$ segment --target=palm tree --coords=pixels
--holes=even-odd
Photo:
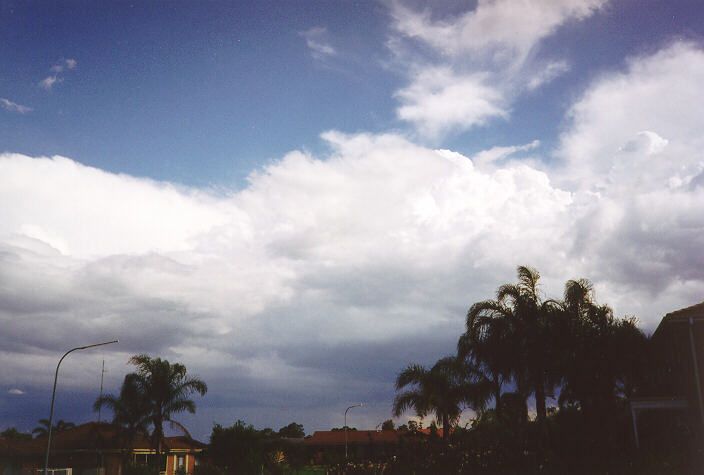
[[[646,338],[636,325],[635,319],[616,319],[609,305],[598,305],[594,300],[592,284],[586,279],[568,281],[565,286],[564,297],[561,308],[567,318],[570,335],[568,339],[571,350],[567,358],[563,358],[563,385],[559,403],[578,402],[585,411],[594,414],[600,414],[614,408],[619,398],[632,396],[636,382],[640,377],[644,357]]]
[[[495,300],[488,300],[474,304],[467,313],[466,332],[459,344],[460,355],[472,355],[486,367],[494,384],[494,398],[499,409],[501,382],[509,378],[515,383],[519,395],[524,401],[531,393],[535,394],[537,421],[542,424],[546,417],[546,398],[560,380],[555,361],[559,360],[554,343],[554,326],[560,317],[559,306],[549,299],[545,301],[540,297],[539,283],[540,275],[536,270],[526,266],[518,266],[517,271],[518,283],[499,286]]]
[[[554,360],[551,349],[554,342],[551,333],[551,322],[559,315],[551,301],[543,301],[540,296],[539,289],[540,274],[536,270],[526,266],[519,266],[517,270],[518,278],[518,284],[506,284],[500,287],[497,293],[497,301],[511,308],[511,312],[506,314],[514,318],[509,324],[511,328],[511,342],[524,356],[524,365],[518,364],[518,369],[524,373],[528,388],[535,396],[537,419],[540,424],[546,419],[546,394],[556,384],[556,379],[551,371]]]
[[[512,348],[508,341],[509,336],[507,323],[508,319],[500,318],[510,310],[493,301],[484,301],[473,304],[467,314],[466,331],[459,339],[457,347],[457,359],[480,369],[490,383],[492,396],[494,400],[496,416],[501,416],[501,394],[503,384],[511,379],[512,364],[514,359]]]
[[[393,406],[393,413],[396,418],[408,409],[413,408],[419,417],[424,417],[431,412],[442,425],[443,431],[443,440],[447,437],[450,427],[458,421],[462,411],[462,405],[478,408],[483,408],[490,395],[491,388],[488,381],[482,378],[483,374],[470,366],[463,364],[455,357],[447,357],[438,361],[431,369],[427,370],[422,365],[414,364],[410,365],[397,376],[396,385],[396,390],[400,391],[407,386],[413,387],[395,395]]]
[[[186,367],[179,363],[171,364],[166,360],[158,358],[152,358],[144,354],[132,356],[129,361],[137,367],[137,372],[133,373],[135,386],[144,399],[147,406],[146,419],[147,423],[153,426],[152,445],[156,450],[157,460],[159,459],[161,442],[164,436],[163,427],[164,422],[181,425],[172,420],[173,415],[186,411],[195,413],[195,402],[187,397],[193,393],[197,393],[203,396],[207,391],[207,384],[198,378],[188,376]]]
[[[127,448],[125,452],[127,456],[132,453],[132,448],[137,434],[148,435],[148,428],[149,422],[148,418],[149,408],[148,402],[140,390],[138,383],[138,375],[134,373],[130,373],[125,376],[120,392],[119,396],[105,395],[97,399],[94,404],[94,410],[98,411],[102,406],[112,410],[113,414],[112,424],[120,429],[120,436],[125,438]]]
[[[49,419],[39,419],[40,426],[33,429],[32,433],[37,437],[47,436],[49,427]],[[52,432],[62,432],[71,429],[75,427],[74,423],[62,420],[58,420],[52,428]]]

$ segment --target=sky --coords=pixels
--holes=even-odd
[[[0,391],[0,426],[29,431],[48,415],[55,366],[64,350],[119,338],[119,344],[73,353],[61,364],[55,418],[79,423],[97,419],[91,407],[99,392],[104,359],[104,392],[117,394],[133,354],[145,353],[181,363],[210,386],[206,397],[196,397],[197,414],[176,417],[205,442],[214,423],[231,426],[238,418],[259,428],[302,423],[307,433],[342,426],[345,407],[364,402],[349,413],[348,425],[371,430],[391,415],[395,376],[410,363],[431,364],[454,351],[470,304],[493,297],[499,285],[514,281],[518,264],[540,270],[543,296],[559,298],[567,279],[588,278],[594,283],[597,301],[611,305],[618,317],[634,316],[648,335],[666,313],[704,300],[704,6],[697,0],[568,0],[392,1],[30,2],[0,1]]]

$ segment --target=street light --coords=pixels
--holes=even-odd
[[[347,416],[347,412],[352,408],[356,407],[360,407],[364,404],[360,403],[355,405],[349,406],[346,410],[344,414],[344,428],[343,426],[344,431],[345,443],[345,460],[349,459],[348,458],[348,451],[347,430],[347,422],[346,420]]]
[[[95,344],[73,348],[66,352],[60,359],[56,369],[53,390],[48,430],[48,437],[45,461],[45,466],[44,475],[48,475],[48,464],[51,440],[55,397],[57,382],[59,367],[64,358],[70,353],[74,351],[86,349],[94,347],[117,343],[120,341],[118,340],[111,341]]]

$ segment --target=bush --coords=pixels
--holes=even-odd
[[[158,475],[159,471],[155,467],[148,465],[144,464],[130,465],[125,468],[124,475]]]

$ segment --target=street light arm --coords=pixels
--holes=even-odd
[[[119,340],[116,339],[111,341],[95,344],[79,347],[73,349],[68,351],[67,354],[72,351],[77,350],[85,349],[94,347],[106,345],[115,343],[119,343]]]
[[[347,442],[347,421],[346,423],[347,412],[351,409],[355,407],[360,407],[364,404],[360,402],[359,404],[352,405],[347,408],[344,414],[344,424],[343,431],[344,429],[345,447],[345,459],[346,461],[348,457]]]
[[[62,362],[67,355],[74,351],[86,349],[94,347],[117,343],[120,341],[118,340],[111,341],[95,344],[73,348],[69,350],[62,356],[57,365],[55,373],[55,378],[53,387],[52,398],[48,428],[48,436],[45,460],[45,466],[44,475],[48,475],[48,462],[50,449],[52,429],[55,398],[59,369]]]

